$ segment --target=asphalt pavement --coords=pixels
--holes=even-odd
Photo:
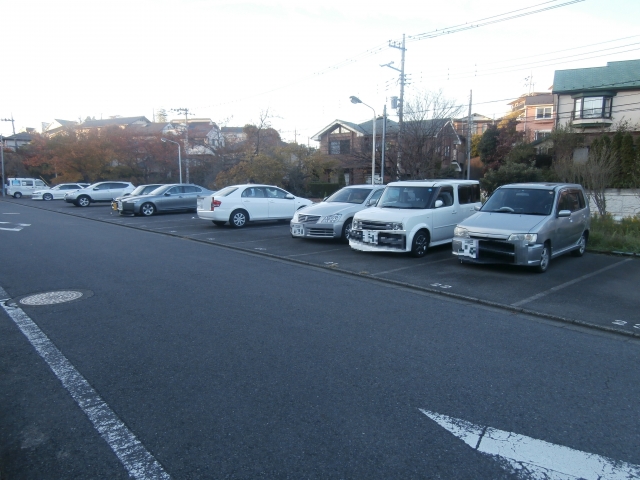
[[[0,202],[0,289],[4,294],[0,316],[0,399],[0,478],[470,478],[543,478],[540,472],[562,471],[579,479],[580,458],[591,459],[632,479],[640,472],[640,430],[637,417],[639,341],[624,330],[613,333],[467,299],[455,272],[479,272],[484,285],[499,281],[507,288],[519,282],[518,296],[496,291],[489,300],[532,303],[541,311],[577,311],[558,298],[582,285],[621,298],[618,289],[637,278],[637,261],[601,255],[558,259],[544,276],[512,269],[469,268],[454,263],[445,249],[435,249],[423,260],[385,254],[372,263],[370,254],[354,254],[337,242],[299,242],[288,237],[287,224],[259,224],[240,231],[212,226],[187,214],[140,218],[114,217],[105,206],[82,209],[60,204],[36,208],[16,202]],[[33,295],[61,292],[81,292],[76,300],[33,306]],[[617,316],[618,305],[604,307],[593,299],[602,316]],[[494,445],[501,432],[513,439],[505,451]],[[461,297],[431,293],[438,290],[452,290]],[[518,445],[534,446],[524,458]],[[530,451],[549,453],[534,461]],[[554,457],[561,465],[544,463]]]

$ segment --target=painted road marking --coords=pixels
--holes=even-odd
[[[640,466],[577,450],[521,435],[484,426],[476,425],[464,420],[420,409],[421,412],[474,449],[493,458],[499,457],[501,466],[523,479],[540,480],[552,479],[557,480],[581,479],[590,480],[626,480],[640,477]]]
[[[15,225],[12,227],[0,227],[0,230],[7,231],[20,231],[25,227],[32,225],[30,224],[26,224],[7,222],[0,222],[0,224],[5,225]]]
[[[330,249],[321,251],[311,252],[299,254],[288,255],[286,256],[287,258],[294,257],[305,256],[319,254],[341,250],[342,252],[345,248],[338,248],[336,249]]]
[[[632,260],[630,259],[626,259],[617,263],[610,265],[599,270],[582,276],[570,281],[552,288],[543,292],[522,300],[518,302],[510,304],[513,306],[520,306],[533,301],[560,290],[603,272],[621,265]]]
[[[395,272],[412,268],[416,268],[420,267],[429,266],[438,263],[446,262],[450,262],[452,258],[447,258],[445,259],[439,260],[407,266],[390,270],[374,273],[370,274],[373,276],[381,275]]]
[[[171,478],[157,461],[145,448],[142,444],[102,399],[87,381],[29,317],[19,308],[6,305],[9,296],[0,286],[0,302],[6,312],[26,337],[90,420],[94,426],[116,455],[132,478],[143,480],[152,479],[167,479]]]

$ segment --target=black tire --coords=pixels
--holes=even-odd
[[[574,250],[571,252],[572,256],[577,257],[581,257],[585,254],[588,239],[588,235],[587,232],[583,232],[583,233],[580,240],[578,245],[579,245],[578,249]]]
[[[87,207],[90,205],[91,201],[90,197],[89,197],[85,195],[82,195],[76,199],[75,205],[81,207]]]
[[[141,205],[140,210],[140,214],[143,216],[151,216],[155,214],[156,212],[156,208],[154,204],[148,202]]]
[[[229,224],[234,228],[241,228],[245,227],[248,220],[248,215],[246,211],[239,209],[234,211],[233,211],[231,215],[229,220]]]
[[[18,199],[22,197],[22,196],[21,192],[15,192],[13,195],[14,198]]]
[[[216,220],[212,221],[214,225],[215,225],[219,227],[220,227],[224,226],[226,222],[224,221],[214,221]]]
[[[44,195],[43,193],[43,200],[48,201],[54,200],[53,199],[53,195],[49,193],[45,193]]]
[[[427,252],[430,240],[429,233],[425,230],[419,230],[414,236],[412,242],[411,252],[411,256],[418,258],[424,257]]]
[[[537,273],[543,273],[547,271],[551,260],[551,254],[550,245],[548,242],[544,244],[541,254],[541,261],[539,266],[533,267]]]
[[[341,241],[348,244],[349,240],[352,226],[352,218],[346,220],[343,226],[341,236]]]

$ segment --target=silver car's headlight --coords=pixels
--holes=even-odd
[[[537,234],[511,234],[508,239],[508,241],[522,241],[526,242],[530,244],[535,244],[537,241]]]
[[[334,223],[338,222],[341,218],[343,214],[332,214],[334,215],[323,216],[319,223]]]
[[[465,227],[456,226],[454,230],[454,237],[470,238],[470,235],[468,229],[464,228]]]

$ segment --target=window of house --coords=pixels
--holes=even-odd
[[[329,141],[329,154],[332,155],[342,154],[346,154],[350,153],[350,140],[339,140],[335,141]]]
[[[448,145],[446,145],[444,151],[444,153],[445,157],[449,157],[451,152],[450,151],[450,146]]]
[[[552,116],[552,107],[538,107],[536,110],[536,119],[550,119]]]
[[[535,140],[541,140],[550,136],[551,135],[551,131],[549,130],[536,130],[535,133]]]
[[[587,118],[611,118],[611,109],[612,97],[606,96],[599,96],[597,97],[592,97],[576,98],[574,105],[574,118],[578,119]]]

